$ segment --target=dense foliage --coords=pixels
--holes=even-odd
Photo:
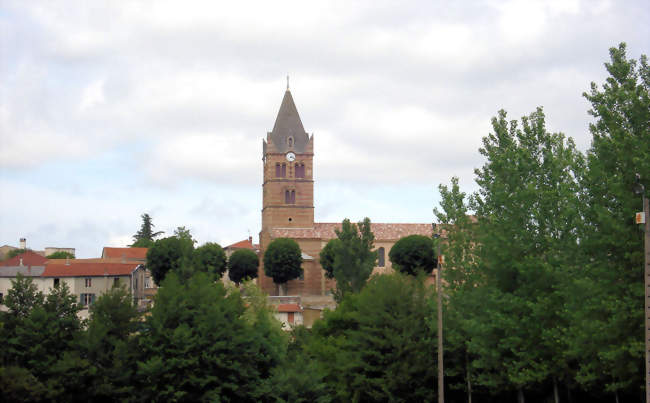
[[[71,253],[64,251],[57,251],[45,257],[48,259],[64,259],[68,258],[73,259],[75,258],[75,255]]]
[[[394,244],[389,253],[389,257],[394,268],[403,273],[411,275],[416,275],[420,273],[430,273],[436,266],[436,261],[437,257],[434,252],[432,238],[420,235],[410,235],[400,239]]]
[[[274,283],[278,284],[282,284],[299,277],[302,273],[302,254],[299,245],[294,240],[287,238],[277,238],[269,243],[263,258],[265,274],[273,279]]]
[[[192,255],[192,265],[195,270],[204,272],[209,274],[212,278],[216,279],[221,278],[227,267],[227,261],[225,252],[219,244],[209,242],[195,249]]]
[[[228,273],[230,280],[238,284],[247,279],[258,278],[259,259],[257,255],[254,251],[246,249],[240,249],[233,252],[228,260]]]
[[[366,218],[357,224],[351,223],[349,219],[344,219],[341,225],[341,229],[335,229],[337,238],[330,240],[320,252],[320,261],[326,277],[336,279],[335,297],[339,302],[345,294],[352,292],[359,292],[363,287],[370,276],[377,260],[377,252],[373,251],[374,243],[374,236],[372,232],[370,219]]]

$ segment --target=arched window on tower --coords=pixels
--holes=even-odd
[[[281,169],[281,177],[286,177],[286,165],[287,164],[283,163]]]
[[[377,266],[380,267],[385,267],[385,251],[384,247],[380,247],[377,251],[378,258],[378,262]]]
[[[285,204],[290,204],[290,192],[289,190],[285,190]]]
[[[288,137],[288,145],[289,147],[293,147],[293,137]]]
[[[276,163],[275,170],[275,176],[277,177],[281,177],[281,165],[280,163]]]
[[[295,204],[296,203],[296,199],[295,190],[291,190],[290,202],[291,204]]]

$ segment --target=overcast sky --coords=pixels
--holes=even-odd
[[[252,235],[257,240],[261,220],[262,140],[272,128],[290,74],[291,90],[306,130],[315,137],[315,215],[318,222],[369,217],[375,222],[431,222],[439,197],[437,186],[458,175],[463,191],[475,191],[473,170],[484,163],[478,151],[482,137],[490,133],[490,119],[503,107],[514,120],[543,105],[549,129],[573,137],[582,151],[590,145],[588,104],[582,96],[592,82],[603,83],[609,48],[625,40],[631,59],[650,52],[650,3],[646,1],[424,1],[418,2],[358,1],[167,2],[161,1],[1,1],[0,11],[0,243],[17,246],[19,237],[27,237],[28,248],[75,247],[78,257],[99,257],[103,246],[126,246],[139,228],[142,213],[149,212],[157,229],[171,234],[176,226],[188,226],[200,244],[209,241],[227,245]]]

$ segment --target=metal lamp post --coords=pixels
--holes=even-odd
[[[437,247],[437,260],[438,258],[437,268],[438,272],[436,277],[437,299],[437,313],[438,341],[438,402],[444,403],[444,378],[443,355],[443,332],[441,286],[442,274],[442,261],[440,253],[440,235],[439,233],[433,233],[433,238],[438,240]],[[433,222],[432,227],[434,232],[436,229],[436,224]]]
[[[643,215],[645,219],[644,240],[644,267],[645,301],[644,305],[645,315],[645,368],[646,402],[650,403],[650,209],[649,202],[645,195],[645,188],[640,180],[640,176],[637,172],[634,187],[634,193],[642,196],[643,204]]]

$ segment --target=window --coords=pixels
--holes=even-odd
[[[378,267],[384,267],[385,265],[385,251],[384,247],[380,247],[377,251],[378,255]]]
[[[80,304],[84,306],[88,306],[93,304],[95,299],[95,294],[87,293],[83,293],[81,294],[80,295]]]
[[[305,178],[305,165],[301,163],[299,164],[295,164],[295,174],[296,178]]]
[[[276,163],[275,170],[275,176],[277,177],[281,177],[281,165],[280,163]]]
[[[60,283],[60,279],[58,278],[54,278],[53,281],[53,285],[54,287],[58,287]]]
[[[145,277],[144,282],[144,287],[147,288],[151,288],[151,281],[150,277]]]
[[[289,136],[291,137],[288,137],[288,145],[289,147],[293,147],[293,137]]]
[[[284,162],[281,166],[281,177],[286,177],[286,165]]]
[[[285,204],[295,204],[295,190],[285,190]]]
[[[116,277],[115,276],[113,286],[115,287],[119,287],[119,279],[120,278]]]
[[[85,287],[91,287],[92,285],[92,279],[90,278],[85,278]]]

